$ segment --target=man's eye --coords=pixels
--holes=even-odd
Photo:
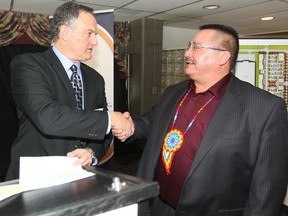
[[[84,34],[88,37],[91,37],[92,33],[93,32],[87,32]]]

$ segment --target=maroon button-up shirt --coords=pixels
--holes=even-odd
[[[184,136],[182,147],[176,152],[172,160],[172,164],[170,170],[170,174],[167,174],[165,167],[162,160],[162,152],[161,152],[155,172],[154,180],[159,182],[160,188],[160,198],[167,203],[176,209],[184,183],[196,153],[207,127],[226,88],[232,75],[228,74],[218,82],[206,91],[201,93],[195,93],[195,86],[193,81],[191,81],[187,89],[192,88],[190,92],[180,108],[179,113],[174,128],[180,130],[183,134],[187,127],[198,111],[210,98],[214,96],[212,100],[199,114],[192,125]],[[172,118],[170,127],[168,131],[171,130],[172,123],[174,116]]]

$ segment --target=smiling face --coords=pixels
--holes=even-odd
[[[98,33],[97,28],[97,22],[94,16],[90,13],[81,11],[78,18],[72,26],[66,26],[64,25],[60,27],[60,42],[57,41],[56,45],[59,50],[67,57],[73,62],[82,61],[86,61],[92,58],[92,53],[94,46],[98,46],[98,42],[96,37]]]
[[[228,73],[229,73],[229,63],[230,53],[220,46],[221,38],[217,36],[217,31],[209,29],[205,29],[197,33],[191,42],[192,46],[186,50],[185,54],[186,62],[185,72],[195,83],[196,87],[201,85],[201,89],[206,89],[210,87],[218,81]]]

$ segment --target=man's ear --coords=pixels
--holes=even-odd
[[[229,62],[231,55],[232,54],[228,51],[222,51],[220,56],[219,63],[221,65],[223,65],[227,63],[228,62]]]
[[[68,41],[70,37],[71,32],[71,28],[65,25],[61,25],[63,26],[60,26],[60,32],[59,36],[61,40],[66,41]]]

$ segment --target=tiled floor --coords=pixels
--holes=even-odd
[[[119,143],[115,142],[115,154],[114,158],[113,169],[114,171],[130,175],[136,175],[137,170],[143,147],[143,143],[142,142],[138,143],[139,142],[132,143],[125,145],[123,143]]]
[[[135,176],[136,174],[139,161],[141,154],[139,153],[126,153],[128,154],[115,156],[114,163],[114,169],[116,172],[125,173],[123,174],[131,175]]]

